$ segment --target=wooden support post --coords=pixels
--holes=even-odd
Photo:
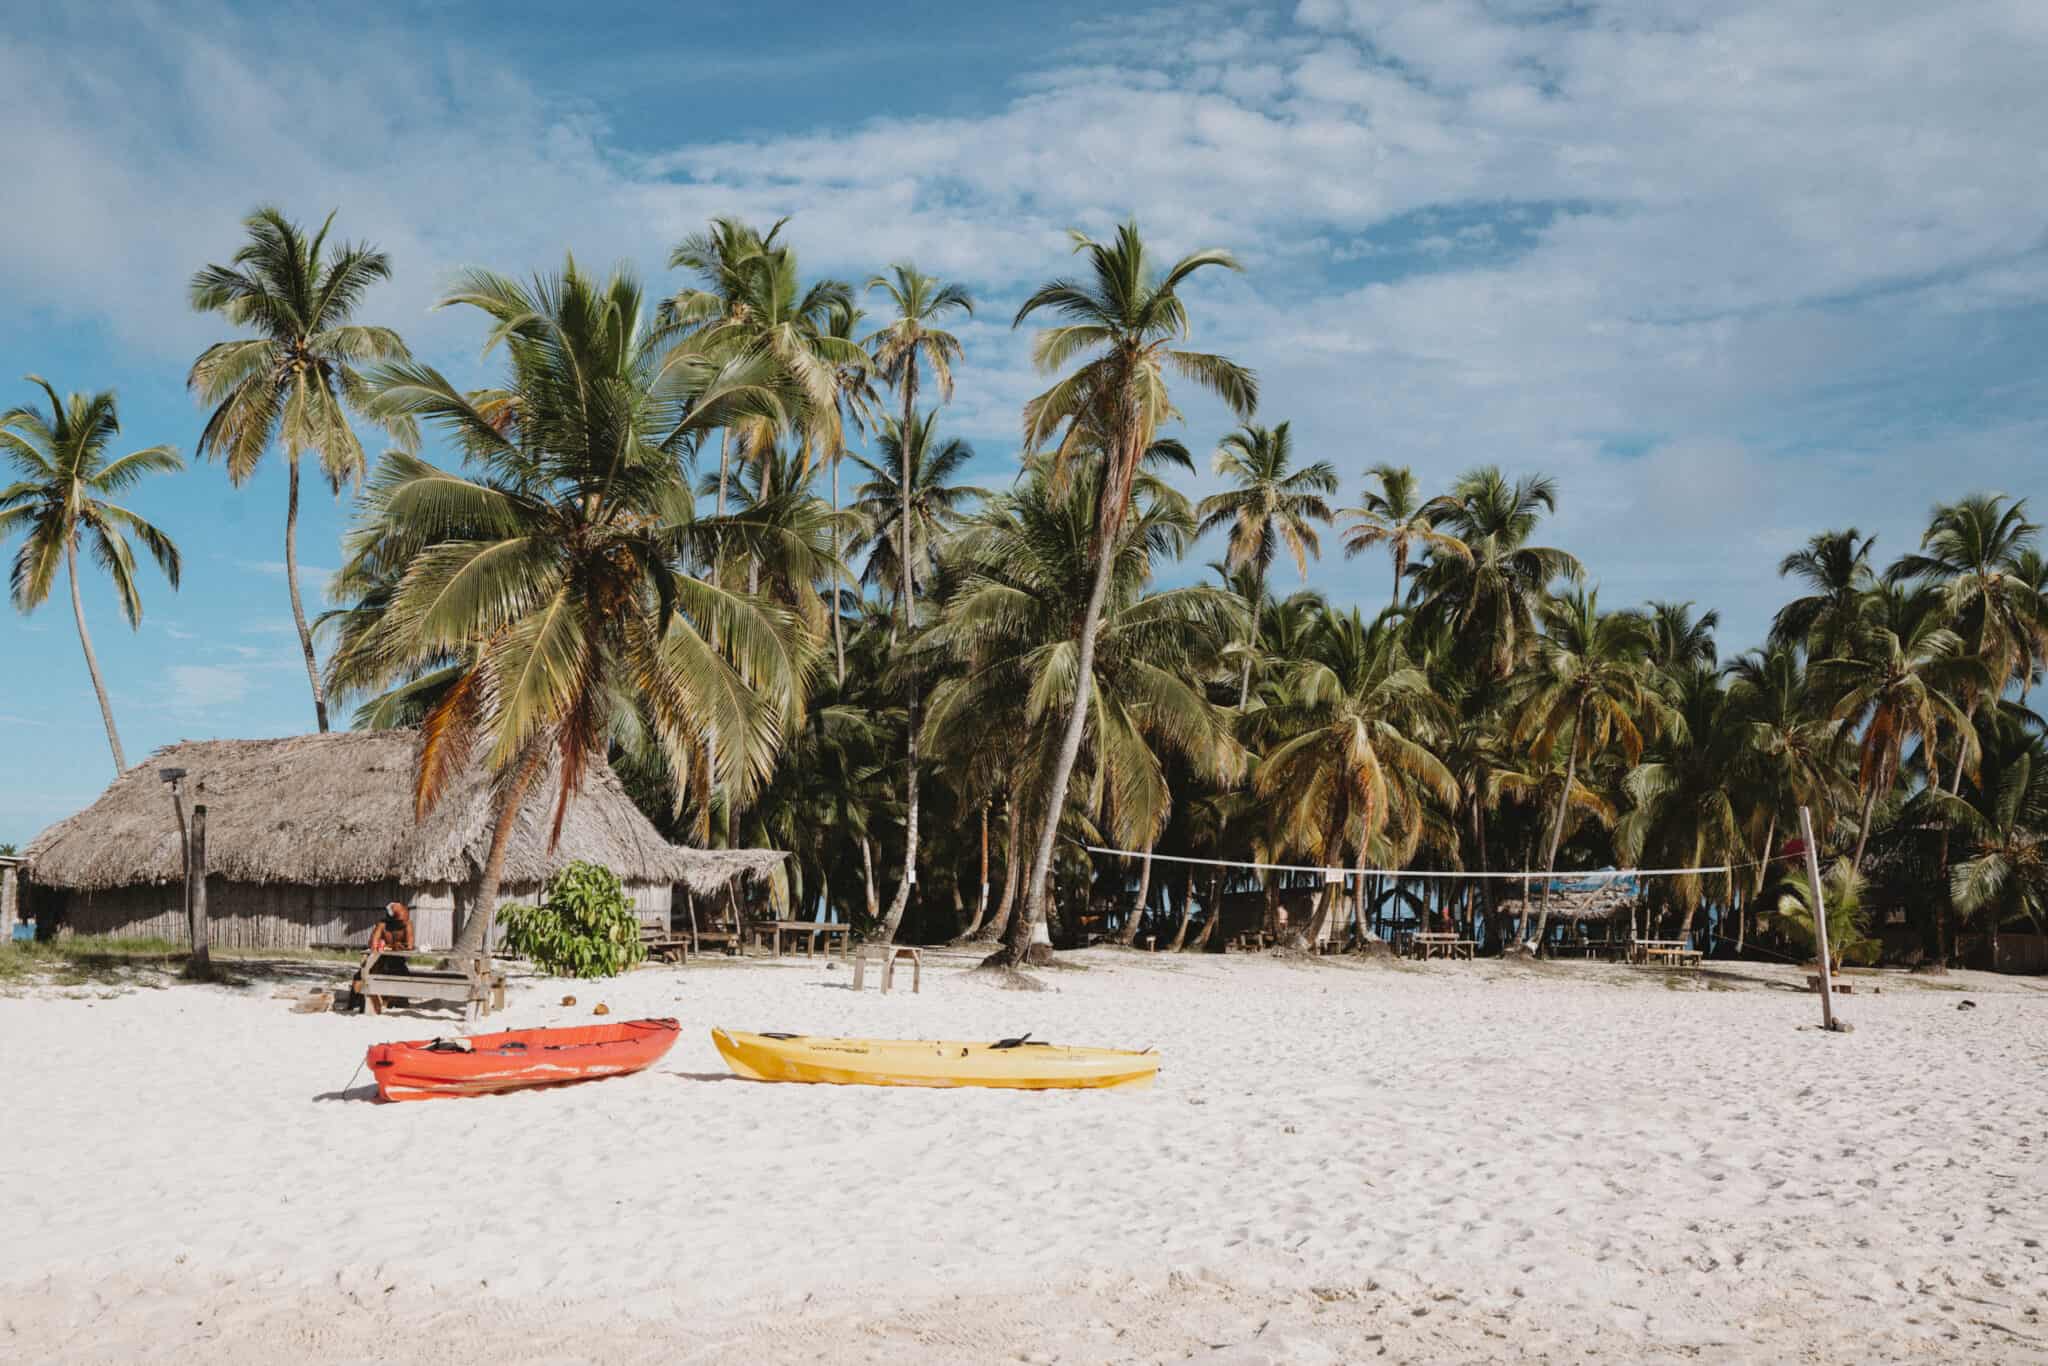
[[[1811,910],[1813,914],[1818,955],[1824,1029],[1831,1032],[1847,1032],[1835,1021],[1832,998],[1833,994],[1832,975],[1826,925],[1826,912],[1819,859],[1809,809],[1801,805],[1800,820],[1812,900]]]
[[[10,860],[0,863],[0,949],[12,944],[18,916],[19,884],[17,864]]]
[[[197,976],[210,976],[209,929],[206,899],[207,858],[206,849],[207,805],[199,800],[192,808],[187,861],[187,898],[191,943],[190,971]],[[202,782],[196,795],[203,798],[204,788]]]

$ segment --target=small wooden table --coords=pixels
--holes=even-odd
[[[372,950],[367,952],[350,986],[360,995],[369,1014],[382,1014],[387,1002],[394,999],[408,1002],[435,1001],[461,1008],[466,1020],[473,1021],[505,1006],[506,974],[481,955],[463,961],[463,965],[453,969],[413,969],[405,952]]]
[[[1688,941],[1680,939],[1668,940],[1646,940],[1635,941],[1636,960],[1638,964],[1698,968],[1703,955],[1697,950],[1691,948]]]
[[[1454,932],[1418,932],[1410,934],[1408,945],[1411,955],[1421,961],[1436,956],[1448,959],[1471,959],[1475,957],[1476,941],[1462,938]]]
[[[758,939],[767,941],[775,957],[782,958],[784,936],[803,942],[806,957],[814,957],[821,935],[825,941],[825,956],[831,956],[836,938],[841,958],[845,958],[850,950],[850,924],[801,920],[776,920],[761,922],[752,927]]]
[[[642,925],[640,933],[640,941],[648,960],[687,963],[693,937],[687,931],[677,932],[658,926]]]

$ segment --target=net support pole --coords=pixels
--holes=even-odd
[[[1815,838],[1809,809],[1802,805],[1799,812],[1810,888],[1819,964],[1821,998],[1824,1030],[1831,1032],[1843,1032],[1834,1017],[1831,962],[1827,934],[1824,894]]]

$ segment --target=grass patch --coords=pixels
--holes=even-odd
[[[161,985],[163,977],[183,974],[190,956],[184,943],[158,938],[117,938],[101,936],[67,936],[39,942],[17,943],[0,946],[0,986],[15,987],[48,983],[63,987]],[[359,956],[345,951],[302,949],[212,949],[210,956],[218,979],[232,984],[262,977],[303,975],[317,965],[351,963]]]

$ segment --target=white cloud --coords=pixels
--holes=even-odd
[[[290,55],[334,46],[294,13],[287,45],[261,19],[222,23],[143,9],[131,26],[84,20],[55,42],[30,33],[0,51],[0,106],[34,195],[10,220],[0,291],[10,301],[96,318],[178,363],[219,329],[184,312],[182,280],[235,242],[234,216],[261,197],[307,214],[338,203],[344,228],[391,250],[400,275],[368,308],[453,369],[480,336],[472,320],[424,308],[457,263],[546,268],[570,245],[586,260],[658,259],[713,212],[764,220],[787,213],[808,266],[857,279],[900,256],[975,286],[985,306],[961,331],[970,349],[950,423],[984,442],[1015,437],[1018,405],[1038,384],[1008,317],[1028,284],[1072,267],[1065,228],[1104,229],[1134,210],[1164,252],[1219,242],[1241,252],[1251,274],[1194,289],[1201,341],[1260,369],[1267,420],[1293,417],[1299,441],[1346,473],[1382,457],[1413,461],[1434,481],[1482,461],[1558,472],[1566,494],[1556,538],[1577,538],[1615,595],[1721,596],[1734,635],[1757,629],[1775,592],[1774,557],[1820,524],[1857,518],[1899,529],[1966,476],[2015,485],[2039,380],[1957,363],[2023,344],[2011,320],[2048,302],[2048,191],[2038,133],[2048,122],[2048,7],[1983,0],[1940,6],[1749,0],[1700,9],[1674,0],[1554,5],[1303,0],[1290,22],[1224,5],[1118,15],[1087,26],[984,113],[882,118],[836,109],[810,132],[704,140],[628,157],[590,106],[402,29],[349,41],[381,58],[353,68]],[[1202,447],[1226,424],[1213,405],[1190,400],[1188,439]],[[1613,437],[1645,453],[1625,461],[1604,452]]]
[[[242,670],[206,665],[178,665],[168,669],[171,691],[167,704],[173,711],[200,711],[244,702],[249,693],[249,678]]]

